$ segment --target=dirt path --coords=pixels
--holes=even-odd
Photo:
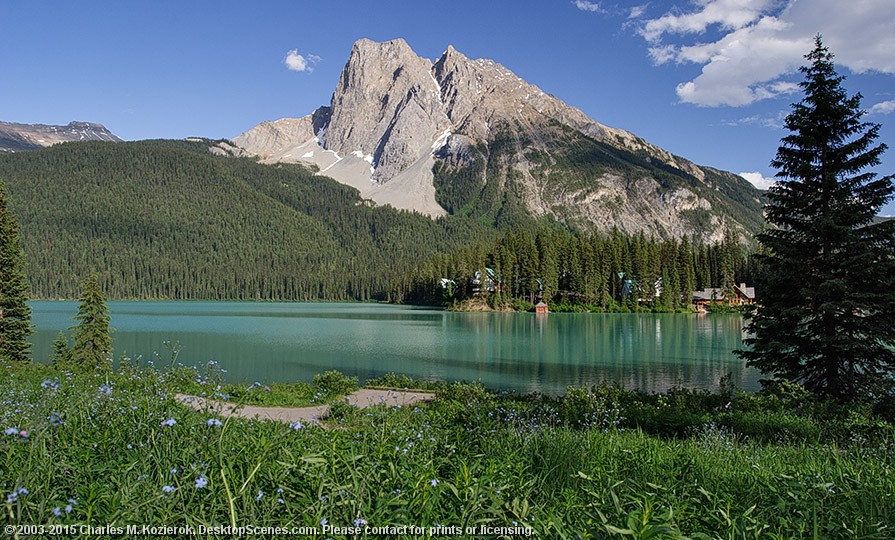
[[[197,411],[208,411],[224,417],[236,417],[250,419],[272,420],[292,424],[296,422],[309,423],[317,423],[329,413],[329,406],[325,405],[302,407],[265,407],[249,405],[241,405],[198,397],[177,394],[177,399]],[[431,401],[435,397],[433,393],[363,388],[348,395],[343,398],[346,402],[359,408],[365,408],[378,405],[397,406],[404,406]]]

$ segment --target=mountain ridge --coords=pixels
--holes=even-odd
[[[69,141],[89,141],[96,140],[100,141],[121,142],[122,140],[100,123],[73,121],[66,125],[26,124],[0,121],[0,152],[14,152],[38,149]]]
[[[578,109],[528,83],[497,62],[485,59],[471,60],[451,46],[434,62],[418,56],[402,38],[381,43],[362,38],[355,43],[328,105],[303,118],[266,122],[231,140],[234,144],[267,163],[296,162],[318,167],[318,172],[358,189],[363,198],[436,217],[464,212],[494,222],[504,216],[549,217],[575,226],[616,227],[628,233],[643,232],[664,237],[697,236],[706,241],[718,241],[727,223],[745,233],[760,229],[761,204],[759,192],[744,179],[730,173],[699,166],[654,145],[629,132],[595,122]]]

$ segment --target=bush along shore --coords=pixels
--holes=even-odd
[[[165,371],[125,364],[115,372],[86,373],[39,365],[0,368],[4,382],[0,388],[0,486],[3,529],[20,538],[34,535],[37,525],[76,536],[105,527],[181,527],[196,534],[214,527],[288,527],[310,538],[364,538],[386,531],[406,537],[684,538],[891,538],[895,524],[895,397],[888,395],[848,406],[816,398],[795,385],[775,383],[759,393],[744,393],[725,384],[716,392],[673,389],[661,394],[646,394],[609,385],[569,389],[563,397],[521,396],[490,392],[477,383],[430,383],[391,374],[368,384],[433,390],[437,398],[429,404],[356,408],[337,399],[354,388],[357,381],[333,372],[319,375],[311,385],[224,385],[219,370],[178,367]],[[331,404],[329,416],[320,425],[226,418],[188,408],[175,397],[178,392],[266,405]]]

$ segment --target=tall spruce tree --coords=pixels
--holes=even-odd
[[[106,370],[111,368],[112,345],[109,310],[105,302],[105,297],[99,286],[97,277],[95,273],[83,281],[78,314],[73,318],[79,323],[72,328],[74,343],[70,352],[72,361],[79,367],[86,369],[93,369]]]
[[[0,360],[16,362],[28,362],[31,344],[26,340],[33,330],[30,321],[31,309],[27,302],[29,294],[29,287],[24,270],[24,254],[21,244],[17,221],[10,211],[4,183],[0,179]]]
[[[886,146],[876,142],[880,125],[862,122],[861,95],[848,96],[832,62],[832,56],[818,35],[815,49],[805,57],[811,64],[802,67],[804,99],[794,106],[785,123],[791,134],[785,136],[771,165],[777,169],[778,182],[769,190],[766,214],[771,227],[757,237],[764,249],[759,258],[762,269],[758,282],[760,305],[746,327],[752,336],[744,341],[751,349],[739,352],[750,365],[775,376],[800,383],[812,391],[842,399],[861,397],[891,378],[895,362],[895,289],[891,281],[895,273],[895,222],[876,222],[875,214],[894,194],[893,176],[878,177],[867,169],[878,165]]]

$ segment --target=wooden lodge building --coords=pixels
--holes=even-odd
[[[754,287],[747,287],[745,283],[741,283],[733,286],[733,295],[725,295],[724,289],[718,288],[707,288],[700,291],[694,291],[693,295],[692,302],[697,312],[706,312],[711,304],[721,304],[731,306],[741,306],[747,304],[753,304],[755,301],[755,291]]]

